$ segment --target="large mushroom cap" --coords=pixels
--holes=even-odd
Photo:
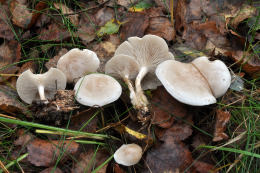
[[[130,79],[134,79],[137,75],[139,71],[139,65],[137,61],[131,57],[127,55],[123,55],[121,54],[113,57],[106,63],[105,70],[106,74],[109,74],[115,76],[123,77],[127,77]]]
[[[203,56],[196,59],[192,62],[199,70],[202,74],[207,80],[212,90],[214,95],[216,98],[220,97],[225,94],[229,87],[231,83],[231,76],[229,71],[227,67],[222,61],[218,60],[213,61],[209,61],[207,57]]]
[[[138,163],[140,160],[142,156],[142,149],[139,145],[135,144],[123,144],[114,154],[114,158],[117,163],[126,166],[131,166]]]
[[[187,64],[183,63],[173,60],[167,60],[159,65],[156,70],[156,74],[159,79],[162,83],[167,91],[175,98],[181,102],[192,105],[198,106],[211,104],[216,102],[216,100],[211,91],[205,78],[203,78],[198,70],[191,64]]]
[[[63,72],[58,69],[52,67],[49,71],[43,74],[34,74],[29,70],[27,70],[21,74],[17,80],[16,87],[18,94],[23,101],[29,104],[31,104],[33,100],[37,99],[39,98],[38,87],[40,86],[44,86],[45,96],[48,99],[54,98],[53,97],[58,89],[65,89],[66,85],[66,77],[63,73]]]
[[[68,82],[72,83],[74,80],[79,78],[87,74],[87,73],[94,72],[98,69],[100,62],[95,52],[91,51],[92,50],[85,49],[81,50],[77,48],[73,48],[75,49],[72,49],[60,58],[57,64],[57,68],[61,70],[67,77]]]
[[[227,67],[224,63],[218,60],[213,61],[209,61],[207,57],[200,57],[189,63],[183,63],[173,60],[169,60],[162,63],[158,66],[156,70],[156,74],[159,79],[162,83],[168,92],[174,97],[181,102],[192,105],[198,106],[211,104],[216,102],[216,98],[220,97],[226,92],[230,85],[231,81],[231,77]]]
[[[80,103],[87,106],[103,106],[105,105],[113,102],[119,98],[122,92],[122,89],[120,84],[113,78],[107,75],[101,74],[90,74],[80,78],[80,79],[76,84],[74,88],[76,95],[76,100]]]

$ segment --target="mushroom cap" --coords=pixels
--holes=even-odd
[[[129,36],[128,41],[123,42],[117,49],[115,52],[115,55],[121,55],[119,54],[127,55],[133,58],[138,62],[140,66],[144,66],[148,67],[153,73],[157,65],[164,61],[169,59],[173,59],[174,57],[169,51],[168,46],[164,39],[158,36],[154,35],[146,35],[142,38],[136,37],[130,37]]]
[[[105,105],[113,102],[119,98],[122,92],[122,89],[120,84],[113,78],[107,75],[103,74],[89,74],[79,79],[76,84],[74,88],[76,95],[75,97],[78,102],[84,105],[89,106],[103,106]]]
[[[142,156],[142,149],[139,145],[135,144],[123,144],[114,154],[114,158],[117,163],[126,166],[131,166],[137,164],[140,160]]]
[[[58,69],[54,68],[50,68],[46,73],[42,74],[34,74],[29,70],[24,71],[19,77],[17,80],[16,87],[19,97],[25,102],[29,104],[31,104],[33,100],[38,99],[39,97],[38,90],[38,86],[42,85],[43,87],[44,85],[45,97],[48,99],[52,99],[56,93],[57,89],[65,89],[66,87],[66,77],[64,73]]]
[[[60,58],[57,64],[57,68],[61,70],[67,76],[67,80],[70,84],[71,83],[76,79],[81,77],[87,74],[87,73],[94,72],[98,69],[100,62],[99,58],[97,57],[96,53],[90,50],[86,49],[81,50],[77,48],[73,48],[75,49],[72,49]]]
[[[174,60],[167,60],[162,63],[158,66],[156,70],[156,74],[159,79],[164,86],[167,91],[175,98],[181,102],[192,105],[197,106],[212,104],[216,102],[216,100],[211,91],[209,85],[206,80],[206,79],[202,77],[201,73],[191,64],[186,63],[182,63]]]
[[[229,71],[227,67],[222,61],[218,60],[213,61],[209,61],[207,57],[203,56],[198,58],[191,62],[200,70],[200,71],[207,80],[212,90],[214,95],[216,98],[220,97],[224,95],[228,89],[231,83],[231,76]]]
[[[111,76],[123,77],[127,76],[130,79],[135,79],[139,71],[139,65],[137,61],[131,57],[127,55],[123,55],[121,54],[113,57],[106,63],[105,68],[105,73],[108,74],[113,75]]]

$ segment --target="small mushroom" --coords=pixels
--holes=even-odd
[[[29,70],[27,70],[21,74],[17,80],[16,87],[18,94],[23,101],[29,104],[31,104],[33,100],[41,98],[39,99],[46,102],[44,103],[48,103],[47,99],[52,99],[56,93],[57,89],[65,89],[66,85],[66,77],[64,73],[58,69],[54,68],[50,68],[49,71],[43,74],[34,74]]]
[[[61,70],[66,75],[68,83],[72,83],[77,79],[87,74],[87,73],[94,72],[98,69],[100,62],[95,52],[91,51],[92,50],[85,49],[81,50],[77,48],[73,48],[75,49],[72,49],[60,58],[57,64],[57,68]]]
[[[137,164],[140,160],[142,156],[142,149],[139,145],[135,144],[123,144],[119,149],[118,148],[114,154],[114,158],[117,163],[126,166],[131,166]]]
[[[113,102],[119,98],[122,92],[122,89],[120,84],[113,78],[107,75],[103,74],[89,74],[79,79],[76,84],[74,88],[75,92],[75,97],[78,102],[84,105],[89,106],[98,106],[100,107]]]
[[[128,38],[128,41],[123,42],[117,49],[115,52],[115,56],[118,55],[127,55],[134,59],[138,62],[139,66],[139,71],[135,81],[136,95],[136,96],[139,101],[137,101],[138,105],[135,105],[136,108],[142,110],[143,112],[147,112],[148,110],[147,105],[148,107],[148,101],[146,97],[143,92],[141,84],[142,79],[149,73],[154,76],[154,72],[157,66],[157,65],[166,60],[173,59],[174,59],[174,57],[169,51],[167,43],[160,37],[153,35],[146,35],[142,38],[136,37],[132,37]],[[150,84],[145,87],[147,88],[150,86],[155,89],[155,86],[148,82],[146,83]],[[151,77],[147,79],[153,80],[157,78],[151,78]],[[154,84],[158,84],[158,81],[157,83]]]
[[[207,57],[200,57],[189,63],[183,63],[173,60],[168,60],[162,63],[158,66],[156,70],[156,74],[159,79],[162,83],[168,92],[175,98],[181,102],[195,106],[199,106],[211,104],[215,103],[217,98],[223,95],[227,90],[231,82],[231,77],[227,67],[222,61],[217,60],[210,62]]]
[[[134,88],[132,84],[131,79],[135,79],[139,71],[139,65],[137,61],[129,56],[120,54],[113,57],[107,62],[105,66],[105,70],[106,74],[113,75],[111,76],[119,77],[124,80],[128,87],[130,92],[130,97],[131,101],[134,106],[138,105],[136,96]]]

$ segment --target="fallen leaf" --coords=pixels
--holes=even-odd
[[[9,18],[10,18],[11,15],[8,9],[8,6],[6,5],[1,5],[0,16],[1,16],[0,19],[0,37],[8,40],[12,40],[14,37],[14,33],[12,29],[12,25]]]
[[[77,26],[79,23],[79,16],[78,14],[74,14],[73,15],[74,11],[68,8],[65,4],[61,3],[55,3],[53,4],[55,8],[61,11],[61,14],[66,16],[67,17],[68,17],[68,18],[74,26]],[[67,16],[65,15],[69,15]]]
[[[50,167],[48,168],[47,168],[40,172],[41,173],[63,173],[60,168],[56,167]]]
[[[232,59],[240,65],[242,65],[242,69],[247,73],[255,78],[259,77],[260,75],[260,60],[256,55],[252,54],[242,51],[237,50],[237,51],[226,52],[225,56],[226,55],[231,56]]]
[[[0,46],[0,74],[9,74],[13,74],[17,72],[18,68],[16,65],[11,65],[15,63],[16,63],[20,60],[21,56],[21,47],[19,43],[17,41],[11,40],[12,41],[5,42],[1,45]],[[10,77],[1,77],[1,75],[0,76],[0,82],[4,82],[3,81],[8,79]]]
[[[68,39],[70,36],[70,34],[67,29],[64,28],[56,23],[52,23],[48,25],[47,28],[40,29],[39,32],[39,37],[37,37],[41,40],[52,41],[62,41]]]
[[[185,104],[179,102],[170,95],[164,88],[165,87],[158,87],[157,90],[153,91],[152,93],[152,97],[150,102],[151,104],[151,115],[155,117],[153,117],[153,122],[151,123],[158,125],[158,126],[164,128],[170,128],[176,118],[183,118],[189,115],[188,114],[187,108]]]
[[[101,37],[105,35],[107,35],[114,34],[118,32],[121,25],[118,21],[116,21],[113,19],[109,21],[102,27],[97,31],[97,36]]]
[[[141,37],[144,35],[145,31],[149,25],[149,18],[146,14],[142,13],[129,13],[126,18],[124,24],[123,24],[120,32],[120,36],[123,41],[130,37],[135,36]]]
[[[228,139],[228,135],[225,133],[224,132],[226,128],[226,125],[229,121],[231,116],[230,112],[226,111],[223,111],[219,109],[216,112],[216,119],[214,135],[213,140],[214,142],[218,142],[219,141]]]
[[[159,36],[167,40],[168,41],[170,41],[174,39],[176,33],[175,32],[174,28],[171,23],[169,19],[165,17],[152,17],[154,18],[150,18],[149,22],[149,26],[146,31],[145,33],[147,34],[151,34]]]
[[[136,0],[130,0],[132,1],[126,0],[117,0],[117,4],[127,8],[132,4],[133,4],[138,1]]]
[[[23,4],[19,1],[15,0],[13,0],[10,5],[10,10],[12,14],[12,20],[14,24],[20,27],[25,29],[28,28],[31,22],[33,14],[27,7],[27,4]]]
[[[77,162],[72,170],[73,173],[90,173],[96,168],[102,164],[108,157],[109,156],[106,151],[102,150],[97,150],[96,154],[95,151],[91,148],[90,147],[86,153],[81,153],[80,155],[79,162]],[[107,168],[108,164],[106,164],[96,173],[105,173]]]
[[[188,168],[192,162],[193,161],[191,153],[182,142],[178,142],[173,140],[172,138],[168,138],[164,143],[159,146],[155,148],[153,148],[149,151],[147,151],[146,161],[148,166],[152,173],[153,172],[178,172],[176,171],[182,172],[185,170],[185,172],[189,172],[191,171],[185,169],[187,168]]]
[[[125,171],[121,168],[120,167],[118,164],[114,164],[113,171],[114,169],[114,173],[125,173]]]
[[[35,73],[36,71],[36,65],[34,61],[29,61],[25,63],[20,67],[20,68],[18,72],[18,74],[20,74],[29,69],[30,69],[32,73]]]
[[[144,1],[142,1],[140,2],[128,9],[128,11],[135,12],[140,12],[146,10],[144,9],[148,9],[153,6],[152,5],[152,4],[149,3]]]
[[[163,131],[164,132],[159,134],[161,136],[158,136],[160,140],[164,141],[168,139],[166,138],[172,138],[176,141],[180,141],[184,140],[189,137],[192,133],[192,130],[190,125],[186,124],[182,124],[178,123],[180,124],[173,124],[172,127],[171,127],[167,129],[162,129],[164,130],[160,129],[159,131]],[[158,130],[157,128],[156,130],[156,134],[158,134]]]
[[[68,159],[68,154],[72,155],[76,153],[79,147],[79,144],[78,144],[73,141],[57,141],[59,140],[48,141],[40,139],[36,139],[27,145],[27,149],[29,154],[28,157],[28,161],[34,165],[37,166],[43,166],[47,167],[51,166],[56,163],[58,156],[60,156],[65,150],[65,154],[62,156],[63,161]]]
[[[99,10],[98,11],[95,15],[95,23],[99,26],[103,26],[108,22],[115,18],[115,13],[113,9],[108,7],[103,7],[105,8],[102,8]]]
[[[21,133],[21,131],[17,133],[20,133],[18,139],[17,138],[14,142],[14,145],[20,146],[24,147],[25,146],[35,138],[35,136],[30,133],[25,133],[24,129]]]
[[[58,53],[58,55],[57,55],[52,58],[47,62],[45,63],[45,67],[48,69],[52,68],[56,68],[57,67],[57,63],[61,56],[62,56],[68,52],[68,50],[64,48],[62,48]]]
[[[50,14],[49,13],[48,9],[45,15],[44,13],[42,14],[40,14],[40,15],[36,21],[35,26],[41,28],[42,27],[51,21],[51,17],[48,15],[46,14]]]
[[[19,101],[19,97],[14,89],[11,88],[7,86],[0,85],[0,109],[3,111],[7,112],[11,114],[14,114],[18,112],[25,112],[26,110],[25,106]]]
[[[216,173],[219,171],[214,170],[215,166],[201,161],[195,161],[193,164],[193,166],[197,172],[198,173]]]

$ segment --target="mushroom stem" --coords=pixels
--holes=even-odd
[[[146,67],[141,67],[141,68],[136,78],[135,84],[136,90],[136,96],[138,101],[138,105],[137,107],[138,109],[142,109],[142,111],[146,112],[148,111],[147,104],[148,106],[148,101],[146,97],[143,92],[141,85],[141,82],[144,77],[148,72],[148,68]]]
[[[128,76],[127,75],[123,77],[124,82],[126,83],[130,92],[130,98],[132,103],[135,108],[136,106],[137,105],[138,105],[137,101],[138,103],[135,91],[131,81],[130,81]]]
[[[39,97],[40,95],[40,100],[45,101],[46,101],[47,104],[48,102],[45,96],[44,90],[44,86],[43,85],[39,85],[38,87]]]

